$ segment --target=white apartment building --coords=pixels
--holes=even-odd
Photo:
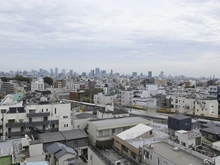
[[[175,96],[171,96],[171,111],[175,112],[176,110],[180,112],[180,113],[184,113],[191,114],[207,116],[212,117],[218,117],[218,104],[217,100],[204,99],[190,98]]]
[[[126,106],[132,106],[133,98],[133,91],[121,91],[121,105]]]
[[[7,108],[3,107],[6,111],[7,112],[3,114],[3,121],[2,125],[3,135],[2,139],[3,138],[21,137],[23,135],[27,132],[34,131],[40,133],[46,132],[63,131],[70,130],[72,129],[71,120],[71,109],[70,104],[65,104],[61,103],[51,104],[47,103],[47,104],[40,105],[42,104],[28,105],[25,107],[11,107]]]
[[[151,123],[152,122],[148,120],[140,117],[124,117],[122,118],[115,118],[100,120],[89,121],[88,126],[88,132],[90,143],[94,145],[97,144],[102,144],[104,145],[108,143],[107,141],[110,141],[110,146],[111,144],[112,136],[119,133],[124,131],[128,129],[141,123],[146,125],[150,125]]]
[[[178,130],[180,131],[176,131],[175,134],[175,140],[179,142],[178,143],[186,148],[190,148],[197,147],[202,145],[202,139],[201,141],[202,136],[201,133],[199,133],[192,131]]]
[[[76,91],[80,89],[80,85],[82,85],[78,82],[67,82],[66,84],[66,88],[72,91]]]
[[[116,99],[116,95],[105,95],[101,93],[97,93],[99,94],[95,94],[94,97],[94,104],[99,104],[104,105],[109,104],[113,104],[115,99]]]
[[[40,90],[44,90],[45,86],[44,88],[44,82],[43,78],[39,78],[35,81],[32,81],[31,84],[31,91]]]
[[[216,100],[196,100],[195,107],[195,115],[199,115],[213,117],[217,117],[218,119],[218,101]]]

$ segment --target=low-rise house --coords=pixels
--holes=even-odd
[[[112,146],[112,136],[119,133],[124,131],[128,129],[141,123],[147,125],[149,125],[153,122],[146,119],[139,117],[122,117],[118,118],[114,118],[98,120],[89,121],[88,126],[88,134],[90,141],[91,144],[96,145],[101,148],[107,148]]]
[[[202,135],[202,136],[211,141],[220,141],[220,126],[219,124],[211,123],[207,123],[209,124],[204,124],[202,125],[202,129],[200,129],[200,131]]]
[[[51,163],[49,164],[64,165],[69,165],[74,163],[75,162],[75,158],[77,155],[77,153],[73,150],[75,149],[66,146],[66,145],[59,143],[57,143],[57,142],[47,147],[48,157],[48,159],[47,160]]]
[[[195,132],[196,131],[191,131],[179,130],[181,131],[176,131],[175,134],[175,139],[178,143],[186,148],[196,148],[202,145],[202,137],[201,133]]]
[[[168,118],[168,124],[169,134],[171,135],[175,135],[175,132],[179,130],[183,130],[190,131],[192,128],[192,121],[191,117],[186,116],[181,114],[176,114],[178,115],[170,116]]]
[[[39,134],[39,139],[43,144],[43,148],[46,153],[47,149],[46,151],[47,147],[56,142],[64,144],[68,147],[73,148],[74,148],[78,155],[78,156],[82,155],[86,155],[87,154],[88,144],[88,136],[86,133],[79,129],[73,129],[75,130],[65,131],[55,132]]]

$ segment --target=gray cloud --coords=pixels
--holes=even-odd
[[[216,1],[202,1],[198,0],[180,1],[146,1],[142,0],[134,1],[104,1],[98,0],[92,1],[86,0],[82,1],[70,0],[63,1],[55,0],[51,1],[37,0],[26,1],[22,0],[11,1],[3,0],[0,6],[0,60],[1,70],[38,68],[43,67],[47,69],[52,68],[56,66],[68,69],[72,68],[77,71],[88,71],[94,67],[100,66],[104,69],[118,69],[119,72],[130,72],[134,70],[145,73],[149,70],[152,70],[159,73],[161,69],[172,74],[177,74],[173,69],[174,63],[184,70],[179,72],[189,75],[199,75],[198,69],[192,70],[193,68],[187,69],[186,64],[192,64],[197,68],[204,68],[203,65],[211,65],[220,68],[215,62],[216,55],[218,55],[220,47],[220,32],[218,15],[219,3]],[[201,71],[201,73],[207,75],[214,74],[212,70]],[[206,64],[204,63],[208,55],[212,56]]]

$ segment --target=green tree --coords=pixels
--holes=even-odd
[[[1,80],[4,82],[8,82],[10,79],[6,77],[1,77]]]
[[[53,83],[53,79],[50,77],[46,77],[48,76],[44,77],[44,82],[50,85],[54,84]]]

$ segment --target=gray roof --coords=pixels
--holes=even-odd
[[[181,120],[191,118],[191,117],[180,114],[176,114],[178,115],[170,116],[168,117],[176,119]]]
[[[204,128],[199,131],[202,131],[206,132],[216,135],[220,135],[220,125],[216,124],[209,123],[202,126],[206,126],[208,128]]]
[[[77,129],[72,129],[74,130],[64,131],[54,132],[39,134],[39,139],[44,143],[57,142],[61,141],[72,140],[77,139],[84,138],[88,137],[87,134],[82,131],[83,130]]]
[[[194,156],[193,155],[188,153],[181,150],[178,152],[174,151],[173,149],[174,147],[168,144],[163,142],[158,142],[160,143],[154,143],[154,149],[151,149],[151,151],[160,155],[166,159],[171,161],[175,164],[180,165],[190,165],[188,164],[197,165],[201,165],[203,162],[203,160]]]
[[[59,143],[53,143],[53,144],[47,147],[47,151],[49,154],[53,154],[59,151],[59,149],[60,151],[62,147],[66,145]]]
[[[73,151],[75,150],[71,148],[66,146],[66,145],[59,143],[55,143],[47,147],[47,149],[48,153],[53,154],[55,154],[55,157],[58,158],[59,158],[67,153],[75,155],[77,155],[75,151]]]
[[[75,115],[78,119],[82,119],[93,118],[97,118],[97,116],[90,113],[83,113]]]
[[[136,125],[141,123],[145,124],[149,124],[152,122],[148,120],[141,117],[119,117],[121,118],[117,118],[103,119],[94,121],[90,121],[90,123],[95,125],[95,126],[100,128],[103,127],[107,127],[112,126],[117,127],[115,126],[119,127],[123,125]]]
[[[63,136],[66,140],[77,139],[84,138],[88,137],[88,135],[80,129],[73,129],[75,130],[63,131],[61,132]]]
[[[55,142],[60,141],[64,141],[65,139],[61,133],[62,132],[49,132],[51,133],[47,133],[39,134],[39,140],[40,138],[43,143]]]

